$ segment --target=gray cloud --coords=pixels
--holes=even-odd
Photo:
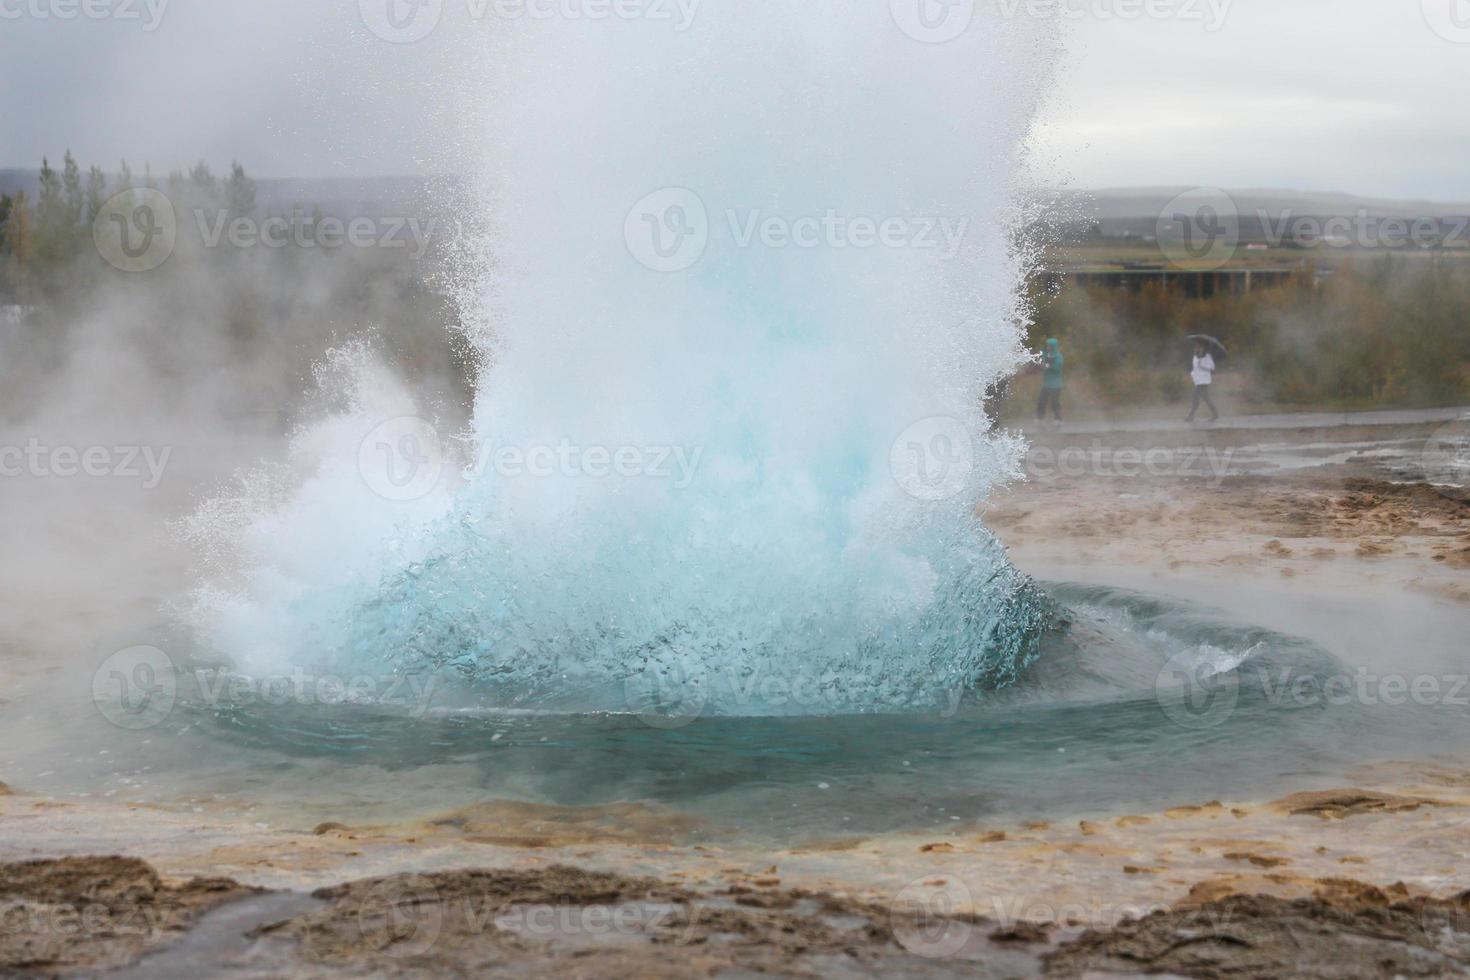
[[[1055,0],[1067,4],[1070,58],[1036,131],[1040,177],[1085,186],[1188,184],[1297,187],[1389,196],[1470,199],[1470,115],[1458,110],[1460,95],[1470,88],[1470,44],[1456,44],[1432,31],[1422,7],[1468,0],[1211,0],[1225,15],[1217,31],[1199,19],[1118,18],[1131,0]],[[95,0],[138,17],[40,19],[25,11],[68,0],[0,0],[0,11],[23,16],[0,20],[0,117],[6,121],[0,166],[30,167],[70,146],[84,163],[151,160],[162,171],[204,156],[219,166],[236,157],[261,176],[317,176],[433,173],[464,161],[453,97],[465,59],[483,56],[493,37],[493,24],[468,24],[448,11],[442,28],[416,45],[391,45],[367,33],[355,0],[166,0]],[[1008,0],[976,0],[1000,10]],[[150,30],[150,8],[162,15]]]

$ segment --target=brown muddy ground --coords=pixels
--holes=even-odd
[[[253,892],[231,880],[215,878],[166,883],[151,866],[140,860],[113,856],[67,858],[0,865],[0,971],[42,976],[62,975],[99,968],[123,966],[182,937],[206,912]]]
[[[320,907],[279,921],[263,921],[248,927],[244,951],[195,945],[192,962],[198,976],[694,978],[759,974],[780,976],[1055,977],[1156,974],[1209,978],[1470,976],[1470,891],[1445,900],[1414,895],[1403,885],[1379,888],[1348,879],[1322,879],[1306,899],[1243,894],[1202,902],[1193,897],[1112,928],[1081,931],[1072,923],[1001,922],[947,907],[943,881],[889,906],[827,893],[771,885],[700,892],[649,877],[630,877],[558,865],[536,870],[465,870],[367,879],[319,889]],[[122,965],[179,940],[204,911],[244,897],[249,890],[225,880],[167,885],[141,861],[103,857],[0,866],[0,896],[8,913],[0,969],[12,976],[89,975]],[[60,945],[52,941],[62,908],[79,909]],[[166,956],[141,961],[132,975],[148,976],[151,963],[167,964]]]

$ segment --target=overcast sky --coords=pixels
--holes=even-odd
[[[1068,58],[1039,127],[1037,146],[1043,176],[1079,187],[1202,185],[1332,190],[1371,195],[1470,201],[1470,0],[1050,0],[1068,4]],[[151,160],[162,171],[203,156],[220,168],[235,157],[262,176],[409,175],[434,167],[412,135],[425,125],[427,80],[415,75],[422,46],[387,44],[365,34],[357,0],[0,0],[0,166],[30,167],[70,146],[84,163]],[[68,3],[114,14],[104,19],[37,17],[32,10],[65,10]],[[1123,16],[1146,1],[1173,15],[1155,18]],[[976,0],[991,7],[1044,0]]]

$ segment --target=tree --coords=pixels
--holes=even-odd
[[[31,210],[28,196],[23,190],[15,195],[4,227],[3,250],[5,257],[4,273],[6,281],[18,302],[24,303],[29,299],[31,288],[31,270],[34,260],[34,240],[31,219]]]
[[[95,165],[90,168],[86,191],[86,210],[84,216],[85,225],[89,227],[93,224],[107,201],[106,177],[102,170]]]
[[[34,246],[36,259],[45,266],[56,266],[61,264],[69,257],[71,250],[72,226],[67,220],[67,208],[63,179],[51,166],[48,158],[44,158],[39,178],[39,192],[35,216]]]
[[[121,162],[117,180],[113,188],[114,195],[133,188],[133,175],[127,162],[124,158]]]
[[[189,183],[197,190],[210,197],[214,196],[217,192],[218,182],[205,161],[201,160],[190,169],[188,176]]]
[[[247,176],[243,167],[237,160],[232,163],[231,173],[225,187],[226,205],[232,217],[247,216],[253,214],[256,206],[256,186],[254,181]]]
[[[63,180],[64,222],[68,228],[74,229],[81,219],[84,207],[84,196],[80,168],[69,149],[64,153]]]

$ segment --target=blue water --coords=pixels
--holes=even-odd
[[[489,799],[592,808],[632,801],[696,819],[693,838],[738,834],[787,842],[848,834],[1113,813],[1338,785],[1357,766],[1381,759],[1424,758],[1468,744],[1470,712],[1460,703],[1386,705],[1321,695],[1348,672],[1333,656],[1308,641],[1258,628],[1208,608],[1110,588],[1049,585],[1044,588],[1061,618],[1038,639],[1038,657],[1005,688],[969,687],[937,709],[910,712],[742,717],[505,709],[493,692],[449,684],[409,703],[302,703],[292,698],[213,696],[181,671],[178,703],[160,724],[112,742],[111,755],[72,768],[88,791],[159,803],[186,797],[236,807],[286,808],[297,823],[436,815]]]
[[[952,690],[1010,685],[1033,659],[1053,613],[975,516],[975,503],[1017,472],[1020,442],[995,430],[981,408],[987,388],[1023,360],[1019,288],[1033,256],[1010,237],[1025,136],[1050,68],[1050,24],[983,14],[960,38],[929,44],[885,7],[818,3],[710,6],[688,32],[648,31],[648,24],[521,23],[456,72],[443,91],[477,133],[465,162],[482,178],[454,284],[466,336],[483,362],[469,426],[449,431],[379,368],[367,346],[342,348],[317,373],[333,411],[303,422],[288,463],[207,504],[186,528],[206,566],[184,614],[196,647],[254,675],[295,666],[337,673],[428,670],[457,683],[478,703],[561,712],[626,711],[747,717],[920,711],[940,706]]]

